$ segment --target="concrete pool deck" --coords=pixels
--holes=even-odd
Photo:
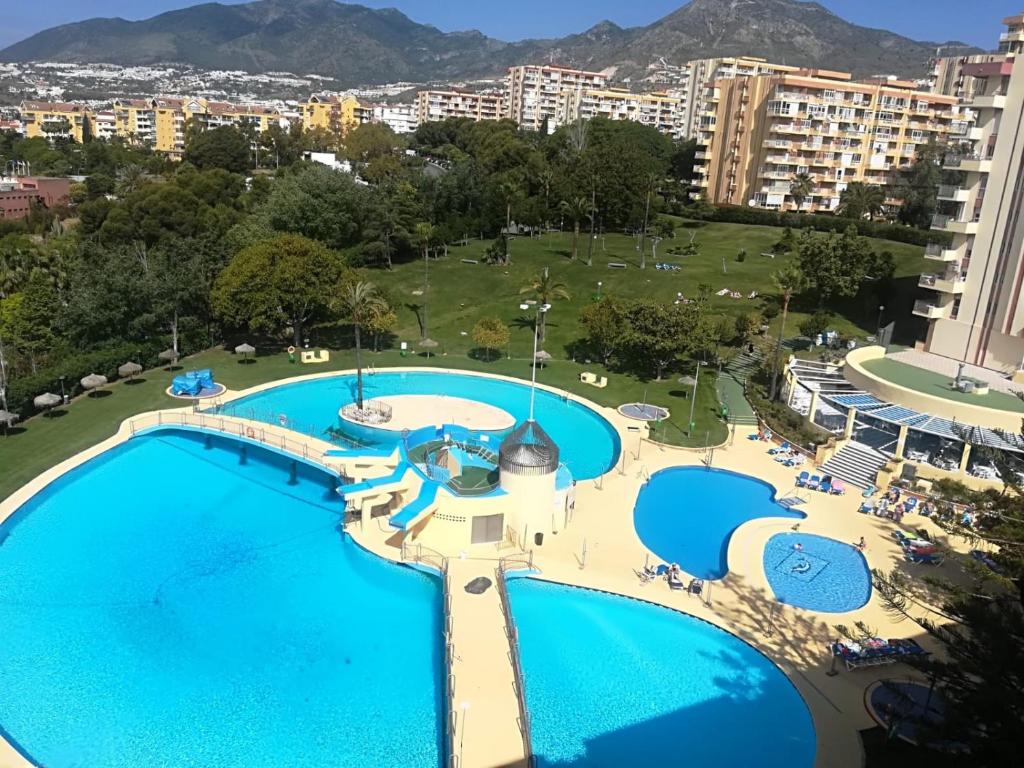
[[[746,440],[751,429],[741,429],[710,454],[651,443],[621,415],[572,395],[564,395],[604,416],[619,431],[623,452],[617,465],[602,477],[577,483],[575,512],[569,525],[533,552],[539,578],[637,598],[690,614],[731,632],[764,653],[782,669],[804,697],[816,725],[818,768],[854,768],[864,762],[857,730],[875,726],[863,703],[864,690],[875,681],[893,676],[893,669],[881,667],[829,676],[830,661],[825,645],[839,635],[834,625],[863,621],[885,637],[917,636],[928,650],[937,650],[913,623],[893,621],[874,594],[866,606],[845,614],[823,614],[782,605],[776,602],[762,568],[763,546],[773,534],[791,531],[793,519],[757,519],[743,525],[733,535],[728,554],[730,572],[724,579],[711,583],[704,599],[668,588],[664,581],[643,584],[633,572],[657,560],[640,541],[633,528],[633,508],[640,488],[655,471],[672,466],[700,466],[703,462],[757,477],[775,486],[778,498],[791,493],[796,472],[773,461],[764,442]],[[462,768],[491,768],[499,755],[511,765],[522,759],[522,744],[518,743],[517,704],[501,612],[468,597],[451,602],[453,630],[456,634],[454,707],[469,703],[468,717],[455,724],[456,743],[463,754]],[[254,441],[320,465],[328,443],[275,426],[238,418],[195,414],[189,408],[143,414],[123,423],[116,435],[48,470],[0,504],[0,522],[58,476],[132,437],[137,431],[162,426],[180,426],[216,431]],[[865,536],[869,566],[887,571],[906,564],[891,532],[898,527],[891,521],[857,513],[861,496],[852,489],[848,496],[831,496],[804,490],[800,531],[853,543]],[[515,551],[490,544],[442,552],[449,557],[452,592],[463,591],[464,581],[477,575],[493,576],[500,558]],[[379,517],[375,526],[348,526],[354,541],[389,560],[402,561],[401,536]],[[0,768],[27,768],[31,763],[0,738]],[[330,372],[280,381],[222,396],[225,402],[288,382],[345,374]],[[927,519],[912,515],[905,523],[928,530],[941,540],[941,531]],[[914,574],[933,574],[933,566],[908,566]],[[930,610],[924,601],[913,609],[923,615]],[[899,675],[912,674],[910,667],[900,666]]]

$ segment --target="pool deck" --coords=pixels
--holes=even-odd
[[[505,410],[483,403],[462,398],[439,395],[398,395],[383,397],[375,397],[365,402],[386,404],[392,408],[391,419],[385,423],[368,425],[393,431],[414,430],[429,426],[456,423],[472,431],[500,431],[512,428],[515,424],[515,418]],[[339,416],[346,421],[361,425],[365,422],[357,422],[339,411]]]
[[[701,466],[706,453],[657,445],[626,429],[627,421],[613,411],[570,395],[607,418],[621,433],[623,454],[617,466],[601,478],[577,483],[575,513],[570,525],[533,552],[539,578],[624,595],[679,610],[730,631],[770,657],[787,675],[806,700],[814,720],[817,737],[817,768],[859,768],[864,762],[857,730],[876,725],[864,708],[863,691],[874,682],[894,675],[914,676],[910,667],[878,667],[830,676],[826,644],[840,635],[834,625],[863,621],[885,637],[915,637],[929,650],[937,649],[914,623],[894,621],[875,596],[863,608],[844,614],[822,614],[777,603],[761,567],[764,545],[773,534],[791,531],[793,519],[758,519],[742,525],[733,536],[729,551],[730,574],[712,584],[703,598],[670,589],[664,581],[642,584],[633,571],[657,560],[634,534],[633,507],[640,488],[654,472],[670,466]],[[480,544],[470,552],[448,551],[454,657],[456,726],[454,744],[464,755],[459,768],[491,768],[496,765],[515,765],[523,758],[508,641],[495,587],[480,597],[464,592],[464,583],[481,574],[493,580],[499,557],[511,551]],[[137,431],[161,425],[217,430],[319,463],[328,443],[274,426],[228,417],[207,416],[180,409],[141,415],[125,422],[115,436],[48,470],[0,504],[0,522],[36,492],[68,470],[130,438]],[[898,528],[892,521],[857,513],[861,495],[853,489],[844,497],[802,490],[800,510],[808,514],[799,531],[851,542],[866,537],[868,565],[887,571],[899,566],[922,576],[934,573],[934,566],[906,566],[892,532]],[[751,428],[741,428],[710,455],[711,465],[759,477],[775,486],[778,496],[791,495],[796,471],[773,461],[764,442],[746,440]],[[401,561],[400,536],[380,517],[363,531],[349,525],[354,540],[371,551],[395,561]],[[0,738],[0,768],[27,768],[30,763]],[[905,525],[926,529],[953,548],[966,549],[962,542],[949,542],[931,521],[916,515],[905,518]],[[276,382],[239,393],[226,392],[225,401],[283,383]],[[913,608],[923,616],[930,611],[924,599]],[[332,372],[301,377],[305,379],[340,375]],[[461,702],[469,702],[468,716],[459,710]],[[947,565],[938,572],[949,577]]]

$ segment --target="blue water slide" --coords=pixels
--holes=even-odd
[[[438,490],[440,486],[436,483],[427,481],[421,487],[419,495],[397,513],[390,518],[389,523],[392,527],[402,530],[406,530],[417,521],[420,516],[432,510],[435,504]]]
[[[342,497],[347,499],[352,496],[356,496],[385,486],[395,484],[401,482],[405,474],[411,470],[411,466],[405,461],[399,463],[395,470],[389,475],[377,478],[373,478],[363,481],[339,487],[338,492]]]

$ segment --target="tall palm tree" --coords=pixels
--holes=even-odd
[[[770,388],[769,399],[774,401],[778,390],[778,363],[784,337],[789,306],[792,296],[802,290],[805,284],[805,277],[799,268],[794,265],[789,265],[773,273],[771,277],[773,285],[782,298],[782,309],[780,326],[772,364],[772,375]]]
[[[541,305],[550,304],[559,299],[570,300],[570,295],[565,284],[552,278],[546,267],[542,273],[534,276],[529,284],[520,288],[520,294],[532,294]],[[540,312],[538,318],[538,326],[537,330],[539,342],[544,342],[546,312]]]
[[[352,322],[354,331],[357,373],[357,407],[361,410],[363,406],[363,386],[361,356],[361,333],[363,328],[373,315],[387,309],[387,304],[374,284],[368,281],[357,281],[343,286],[336,300],[338,308],[343,316]]]
[[[790,194],[793,198],[798,212],[800,211],[805,200],[810,197],[814,189],[814,179],[807,172],[802,172],[795,175],[792,179],[790,185]]]
[[[421,222],[416,224],[414,232],[414,240],[421,249],[424,256],[424,277],[423,300],[423,319],[422,330],[423,338],[427,338],[428,322],[427,298],[429,287],[429,255],[430,247],[436,235],[436,228],[430,222]]]
[[[580,224],[588,215],[591,209],[591,202],[585,197],[579,196],[561,201],[560,208],[562,213],[568,217],[573,223],[573,233],[571,259],[575,261],[577,259],[578,247],[578,240],[580,232]]]
[[[851,182],[841,195],[840,202],[837,212],[846,217],[860,219],[866,216],[871,220],[883,211],[886,197],[882,188],[877,185],[871,185],[860,182]]]
[[[520,193],[520,185],[512,179],[506,179],[499,184],[499,193],[506,205],[505,242],[505,263],[510,265],[511,261],[510,247],[511,235],[510,229],[511,223],[511,210],[513,202]]]

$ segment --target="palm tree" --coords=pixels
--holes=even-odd
[[[559,299],[571,300],[566,284],[551,278],[547,268],[545,268],[544,272],[533,277],[530,283],[520,289],[520,295],[532,293],[540,305],[550,304]],[[540,312],[538,316],[538,326],[537,330],[539,342],[543,342],[545,337],[545,312]]]
[[[357,281],[343,286],[337,299],[337,305],[342,314],[352,322],[354,331],[357,373],[357,407],[361,410],[363,406],[363,387],[361,357],[361,330],[374,314],[384,311],[387,306],[385,301],[374,284],[367,281]]]
[[[520,193],[520,185],[511,179],[506,179],[499,184],[499,194],[506,204],[505,245],[505,264],[511,264],[510,251],[510,247],[511,233],[510,229],[511,223],[511,212],[512,204],[515,199]]]
[[[430,247],[436,235],[436,228],[430,222],[421,222],[416,224],[414,235],[414,240],[421,249],[424,256],[424,277],[423,300],[423,325],[422,329],[423,339],[427,337],[428,323],[427,297],[429,286],[429,255]]]
[[[560,206],[562,213],[568,217],[573,223],[573,233],[571,259],[575,261],[577,259],[578,245],[578,240],[580,232],[580,224],[588,215],[591,209],[591,202],[584,197],[578,196],[561,202]]]
[[[790,194],[793,198],[796,205],[796,210],[799,212],[805,200],[813,194],[814,186],[814,180],[807,172],[802,172],[795,175],[792,180],[790,186]]]
[[[801,290],[805,284],[805,277],[798,267],[794,265],[789,265],[772,274],[772,283],[781,296],[782,300],[782,306],[781,321],[774,356],[772,362],[772,375],[770,388],[769,399],[774,400],[777,394],[778,376],[778,363],[784,337],[790,301],[793,295]]]
[[[883,211],[886,197],[882,188],[877,185],[869,185],[862,182],[851,182],[841,195],[840,202],[837,212],[849,218],[860,219],[866,215],[871,221]]]

